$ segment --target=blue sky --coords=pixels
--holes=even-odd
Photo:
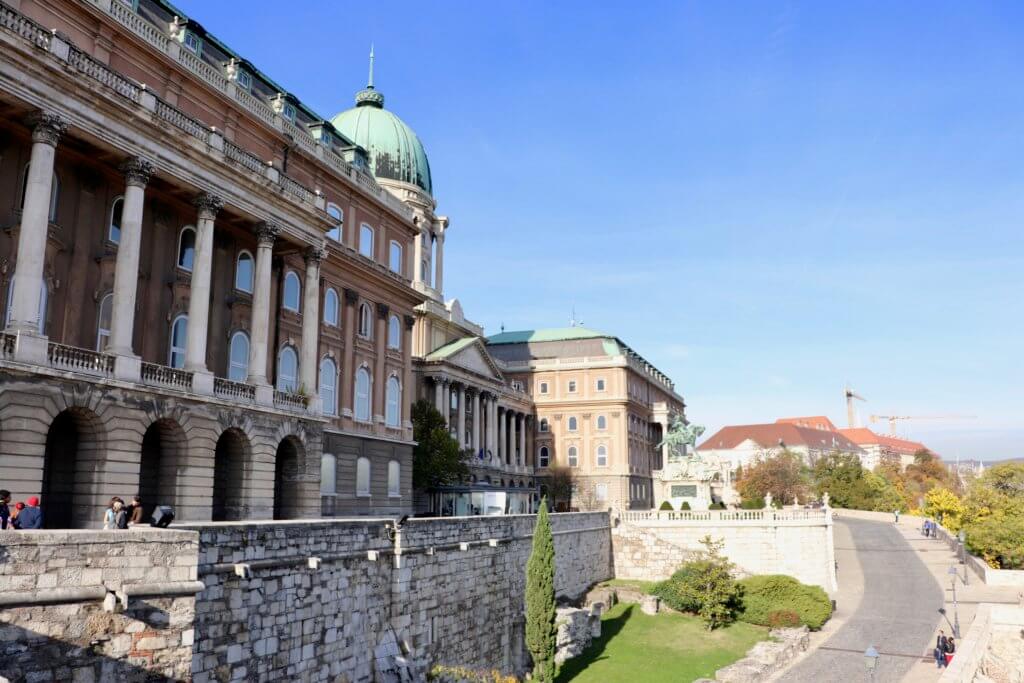
[[[764,422],[786,415],[823,414],[845,422],[842,392],[847,380],[867,398],[862,414],[970,414],[974,420],[911,422],[900,429],[948,457],[1021,457],[1024,266],[1024,92],[1019,75],[1024,58],[1024,4],[939,2],[642,3],[444,2],[283,3],[178,1],[179,7],[328,118],[348,106],[366,78],[368,44],[376,45],[376,81],[389,106],[419,133],[430,157],[439,212],[450,216],[444,289],[489,331],[565,325],[573,307],[586,325],[618,335],[674,378],[693,420],[713,430],[727,423]]]

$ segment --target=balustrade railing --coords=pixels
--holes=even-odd
[[[826,509],[814,509],[706,510],[682,511],[626,511],[622,513],[622,519],[627,522],[659,521],[698,522],[747,522],[780,521],[824,521],[827,517]]]
[[[303,395],[275,390],[274,395],[274,403],[275,407],[298,411],[306,411],[308,404],[308,398]]]
[[[261,174],[265,174],[267,165],[258,157],[229,141],[224,140],[224,153],[227,158],[236,162],[255,173]]]
[[[255,400],[255,387],[246,383],[234,381],[223,378],[214,378],[214,394],[218,397],[251,402]]]
[[[159,118],[171,124],[196,138],[205,142],[209,142],[210,130],[202,122],[188,115],[176,108],[157,98],[155,112]]]
[[[26,17],[6,4],[0,3],[0,26],[5,28],[30,41],[39,48],[49,49],[52,37],[52,33],[43,26]]]
[[[115,1],[109,2],[110,7],[109,12],[117,21],[131,30],[162,51],[166,51],[169,38],[153,24],[145,20],[126,3]]]
[[[48,360],[50,366],[58,369],[97,374],[108,376],[113,374],[115,357],[98,352],[52,342],[48,342]]]
[[[123,96],[137,102],[141,91],[140,86],[134,82],[109,68],[79,49],[69,46],[68,63],[80,71],[117,92]]]
[[[288,176],[282,173],[280,175],[280,183],[283,189],[299,198],[302,202],[311,202],[312,192],[304,186]]]
[[[173,388],[185,391],[191,391],[193,378],[192,372],[152,363],[142,362],[141,367],[141,379],[143,383]]]

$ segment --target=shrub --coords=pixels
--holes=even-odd
[[[789,610],[778,610],[768,613],[768,626],[772,628],[795,627],[800,625],[800,616],[795,611]]]
[[[690,505],[687,501],[683,501],[680,506],[680,511],[688,510],[692,510]]]
[[[671,502],[667,500],[666,500],[660,505],[659,509],[662,510],[672,511],[673,509]]]
[[[743,499],[740,504],[741,509],[761,509],[765,507],[765,502],[763,498],[756,498],[752,499]]]
[[[680,611],[694,613],[700,616],[710,630],[733,621],[740,606],[741,592],[731,573],[734,566],[720,555],[721,543],[714,543],[708,535],[701,542],[707,549],[699,553],[698,558],[686,563],[669,579],[657,585],[651,592],[659,597],[671,608]]]
[[[799,622],[815,630],[819,629],[831,615],[832,609],[831,602],[824,590],[817,586],[806,585],[789,576],[783,575],[760,575],[742,579],[739,583],[742,590],[742,608],[738,618],[745,622],[770,627],[770,615],[775,612],[792,611],[797,615]]]
[[[971,553],[981,556],[991,567],[999,569],[1024,569],[1024,544],[1021,539],[1024,539],[1024,518],[1013,516],[1000,516],[986,518],[967,527],[965,544]]]

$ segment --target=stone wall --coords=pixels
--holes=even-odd
[[[984,603],[979,605],[974,620],[958,646],[956,655],[939,680],[940,683],[968,683],[972,681],[1002,683],[1016,683],[1024,680],[1024,606]]]
[[[35,681],[73,680],[77,682],[120,680],[141,680],[150,672],[174,678],[188,677],[194,634],[195,594],[200,587],[196,580],[197,543],[195,533],[142,529],[127,531],[72,531],[0,532],[0,679]]]
[[[616,578],[655,580],[666,579],[696,551],[704,549],[699,540],[708,535],[724,544],[723,554],[744,574],[787,574],[805,583],[819,585],[829,592],[836,590],[831,510],[740,510],[732,511],[659,512],[631,512],[617,513],[612,532]]]

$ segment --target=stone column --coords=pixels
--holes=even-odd
[[[404,325],[404,335],[402,341],[402,347],[404,378],[402,390],[402,408],[401,406],[403,425],[406,429],[411,428],[411,408],[416,396],[411,358],[412,350],[412,333],[415,323],[415,317],[411,315],[405,315],[403,319]]]
[[[212,375],[206,367],[206,352],[208,332],[214,225],[215,217],[224,204],[220,198],[208,193],[204,193],[195,198],[194,203],[198,211],[195,252],[191,282],[188,316],[185,368],[194,373],[193,390],[199,393],[213,394]]]
[[[507,448],[506,434],[507,422],[505,409],[500,406],[497,407],[498,415],[498,438],[497,457],[499,461],[504,462],[506,458],[506,446]]]
[[[491,395],[489,399],[490,410],[489,415],[490,449],[495,460],[499,458],[498,449],[498,427],[499,423],[498,418],[498,400],[496,395]]]
[[[116,260],[115,268],[111,331],[107,352],[128,358],[130,362],[116,362],[115,373],[120,379],[138,379],[140,364],[132,348],[137,287],[139,275],[139,261],[145,188],[153,171],[153,167],[149,162],[139,158],[132,158],[122,163],[119,168],[125,176],[126,184],[122,206],[121,231]]]
[[[519,424],[518,428],[519,444],[519,456],[517,460],[517,465],[524,466],[527,460],[526,439],[527,420],[525,415],[519,413],[518,420]]]
[[[444,417],[446,427],[450,427],[450,408],[451,400],[450,396],[451,386],[450,381],[446,378],[444,381],[443,400],[442,413]]]
[[[32,128],[32,147],[22,210],[13,283],[9,329],[29,335],[38,335],[41,324],[39,307],[48,233],[52,184],[57,143],[67,128],[67,122],[56,114],[40,111],[32,115],[27,122]],[[47,348],[43,345],[24,359],[45,362]]]
[[[466,426],[466,403],[468,395],[467,386],[464,384],[460,384],[458,390],[458,412],[457,414],[458,442],[461,449],[467,445],[465,436]]]
[[[257,387],[257,401],[263,404],[271,405],[274,396],[267,377],[267,362],[270,319],[271,271],[273,246],[280,230],[278,226],[263,222],[256,226],[257,247],[250,327],[250,348],[248,382]]]
[[[414,282],[423,282],[424,277],[423,266],[423,248],[424,238],[423,231],[419,230],[414,239]]]
[[[318,351],[320,312],[319,300],[320,294],[320,265],[326,253],[322,246],[309,246],[304,254],[306,267],[302,317],[300,379],[300,389],[304,389],[310,398],[309,405],[311,411],[319,413],[318,388],[317,384],[318,374]]]
[[[443,262],[444,240],[445,227],[443,225],[436,233],[436,251],[434,269],[435,267],[435,275],[433,283],[434,289],[439,293],[443,293]]]
[[[354,393],[354,349],[355,343],[356,313],[359,297],[358,292],[346,287],[343,292],[345,307],[344,329],[345,345],[343,360],[343,371],[339,387],[342,399],[342,415],[351,419],[355,416],[353,411]]]
[[[386,377],[386,344],[388,319],[390,310],[387,304],[377,303],[376,308],[375,352],[374,384],[372,397],[374,421],[379,424],[384,424],[385,389]]]
[[[433,379],[435,390],[435,406],[439,413],[444,414],[444,386],[442,378],[434,376]]]
[[[509,413],[509,430],[508,434],[509,440],[509,460],[511,464],[515,464],[517,462],[518,458],[516,451],[517,439],[517,429],[518,425],[517,414],[514,410]]]
[[[481,391],[475,391],[473,397],[473,417],[472,440],[472,446],[474,457],[478,456],[481,446],[480,440],[481,432],[481,424],[483,417],[481,410]]]

